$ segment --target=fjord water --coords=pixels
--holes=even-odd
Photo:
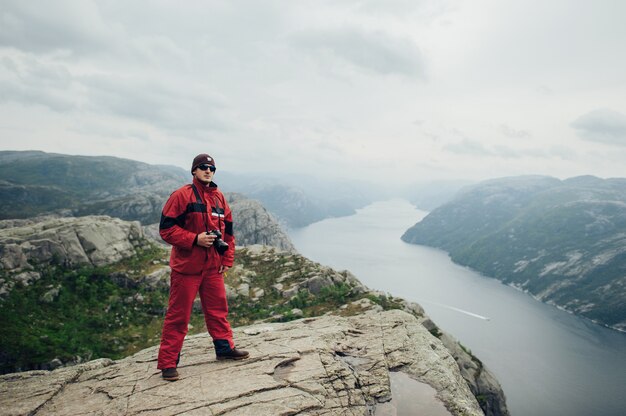
[[[423,246],[407,244],[400,240],[401,234],[427,214],[401,199],[372,203],[351,216],[324,220],[289,232],[298,252],[313,260],[340,270],[349,269],[369,288],[387,292],[421,304],[436,324],[454,336],[483,361],[499,380],[507,397],[508,408],[513,416],[537,415],[550,416],[600,415],[607,416],[626,414],[626,334],[608,329],[538,301],[528,295],[452,262],[446,252]]]

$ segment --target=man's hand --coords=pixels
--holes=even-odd
[[[209,234],[205,232],[198,234],[197,239],[197,245],[202,247],[206,247],[208,248],[212,246],[214,241],[217,237],[213,234]]]
[[[218,273],[220,273],[221,274],[226,272],[230,267],[228,266],[221,265],[218,271]]]

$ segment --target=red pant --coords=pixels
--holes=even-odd
[[[185,275],[171,271],[171,281],[169,303],[164,322],[160,347],[158,357],[158,369],[172,368],[177,366],[176,362],[187,332],[194,299],[199,291],[207,329],[213,340],[227,340],[232,348],[234,348],[231,326],[227,320],[228,308],[223,277],[216,269],[204,270],[201,275]]]

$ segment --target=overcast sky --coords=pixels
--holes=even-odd
[[[33,149],[70,154],[119,156],[152,163],[177,165],[186,168],[197,153],[207,152],[214,156],[220,169],[262,174],[268,171],[402,183],[435,179],[478,179],[523,174],[548,174],[562,178],[585,174],[626,177],[626,0],[375,0],[286,1],[0,1],[0,150]]]

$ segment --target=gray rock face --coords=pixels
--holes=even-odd
[[[0,229],[0,270],[7,276],[7,280],[3,285],[4,292],[8,291],[17,280],[26,285],[40,276],[36,273],[28,270],[32,269],[32,265],[45,264],[53,262],[66,265],[85,265],[102,266],[115,263],[134,254],[136,248],[146,244],[140,224],[136,222],[129,222],[106,216],[75,217],[56,218],[50,217],[21,221],[0,221],[3,225]]]
[[[293,244],[274,217],[256,200],[248,199],[240,194],[228,193],[227,198],[233,214],[234,229],[237,245],[245,246],[255,244],[260,244],[270,246],[289,251],[295,251]]]
[[[510,415],[502,394],[501,386],[493,374],[483,366],[482,362],[472,355],[468,354],[454,338],[448,334],[443,333],[440,339],[449,351],[456,361],[463,377],[468,383],[471,390],[475,397],[479,398],[481,408],[486,416],[491,416]]]
[[[173,384],[162,380],[156,366],[157,347],[153,347],[116,362],[104,359],[50,372],[38,371],[0,376],[0,415],[32,414],[63,415],[88,414],[132,415],[149,413],[155,415],[195,414],[230,415],[370,415],[376,405],[389,400],[392,396],[390,388],[390,371],[401,371],[418,381],[430,385],[452,415],[483,415],[482,411],[460,373],[457,364],[442,343],[434,337],[410,314],[396,310],[380,313],[369,313],[346,318],[334,316],[304,319],[282,324],[265,324],[234,330],[238,346],[251,352],[251,358],[240,362],[215,361],[211,339],[206,335],[191,336],[186,340],[179,368],[181,379]],[[417,407],[414,414],[421,414]]]

